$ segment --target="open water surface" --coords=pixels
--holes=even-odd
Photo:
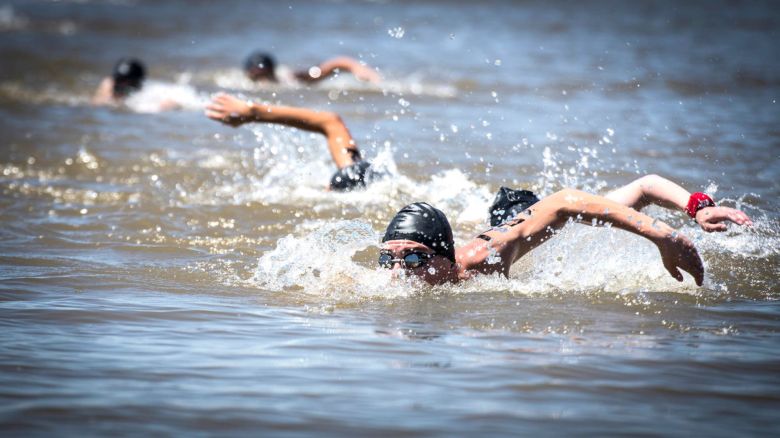
[[[403,2],[7,1],[0,3],[0,327],[0,430],[4,436],[98,435],[439,436],[566,435],[765,436],[775,434],[780,398],[780,182],[780,53],[777,46],[780,15],[775,2]],[[653,246],[621,231],[573,225],[513,267],[511,278],[488,277],[433,290],[395,281],[374,266],[382,231],[394,212],[409,201],[428,201],[448,214],[460,244],[485,227],[487,205],[500,185],[530,188],[544,195],[566,186],[601,193],[649,172],[661,174],[694,191],[707,191],[723,204],[745,209],[756,225],[715,235],[702,233],[679,213],[650,208],[648,213],[679,227],[697,243],[708,270],[703,288],[669,279]],[[341,194],[322,191],[333,170],[322,138],[291,129],[259,125],[230,129],[205,118],[201,107],[218,90],[262,101],[335,111],[342,115],[366,156],[389,169],[393,177],[362,192]],[[378,68],[386,81],[369,86],[344,75],[314,86],[254,85],[243,79],[239,68],[245,55],[264,47],[290,68],[304,68],[333,55],[350,55]],[[92,107],[88,102],[94,89],[119,56],[140,56],[148,65],[151,82],[123,108]],[[157,112],[163,98],[179,100],[182,111]]]

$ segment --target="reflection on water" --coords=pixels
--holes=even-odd
[[[581,8],[548,4],[329,3],[39,2],[10,2],[0,5],[0,50],[7,60],[0,74],[0,327],[0,424],[10,435],[46,434],[212,434],[365,435],[470,435],[565,434],[764,435],[776,429],[780,234],[778,164],[776,31],[779,19],[772,3],[724,4],[646,2],[630,6],[604,1]],[[755,227],[706,235],[677,213],[654,208],[647,211],[693,238],[708,268],[703,288],[669,279],[653,246],[619,230],[572,225],[514,266],[509,278],[486,276],[459,285],[430,288],[375,268],[380,234],[398,207],[425,199],[448,214],[459,244],[486,228],[487,207],[499,185],[528,188],[545,196],[565,186],[601,193],[646,173],[658,173],[751,215]],[[211,94],[222,89],[256,100],[335,111],[342,115],[366,156],[391,176],[361,191],[344,194],[323,191],[333,171],[321,136],[261,124],[232,130],[204,118],[201,108]],[[386,82],[373,86],[344,75],[314,86],[250,84],[239,73],[243,55],[263,46],[290,65],[305,65],[344,53],[378,66]],[[148,86],[119,109],[89,106],[94,89],[119,56],[140,56],[150,66]],[[181,103],[177,111],[158,111],[167,98]]]

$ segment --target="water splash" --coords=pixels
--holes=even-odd
[[[198,110],[204,108],[208,101],[207,96],[199,94],[196,89],[185,83],[169,83],[150,80],[145,83],[142,89],[128,97],[125,101],[126,106],[134,111],[141,113],[157,113],[168,110],[177,109]]]
[[[288,236],[279,240],[275,249],[263,255],[260,259],[252,282],[258,287],[274,291],[291,290],[299,290],[305,293],[331,297],[336,296],[343,300],[349,300],[380,296],[387,297],[405,295],[408,291],[403,288],[387,288],[390,281],[390,271],[379,271],[355,262],[353,258],[357,252],[377,245],[380,237],[371,226],[361,221],[340,221],[332,223],[328,222],[321,224],[312,232],[302,237]]]

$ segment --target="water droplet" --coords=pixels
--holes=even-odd
[[[398,39],[404,38],[405,30],[403,27],[398,26],[398,27],[388,29],[388,34],[392,37]]]

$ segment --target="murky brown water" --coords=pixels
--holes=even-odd
[[[0,240],[0,428],[6,435],[211,434],[424,436],[491,435],[766,435],[776,431],[780,364],[779,212],[778,12],[773,3],[594,3],[590,5],[527,3],[441,3],[69,2],[26,1],[0,4]],[[511,278],[483,278],[457,286],[423,290],[393,283],[375,265],[379,237],[391,215],[405,203],[424,199],[448,213],[460,243],[485,227],[487,205],[499,185],[529,187],[545,195],[566,185],[601,193],[645,173],[658,173],[748,212],[756,226],[706,236],[678,214],[650,208],[649,213],[682,228],[700,248],[708,270],[704,288],[668,279],[653,246],[614,230],[573,227],[514,267]],[[201,106],[218,89],[279,103],[339,111],[367,156],[388,167],[394,176],[362,192],[339,194],[322,191],[333,170],[321,138],[293,130],[259,125],[232,130],[205,119]],[[275,52],[280,62],[298,68],[331,55],[350,54],[379,67],[387,82],[377,88],[342,77],[314,87],[251,86],[237,70],[244,56],[259,46]],[[153,81],[123,109],[94,108],[87,103],[94,88],[119,55],[142,56]],[[159,113],[152,111],[165,96],[181,101],[185,110]]]

